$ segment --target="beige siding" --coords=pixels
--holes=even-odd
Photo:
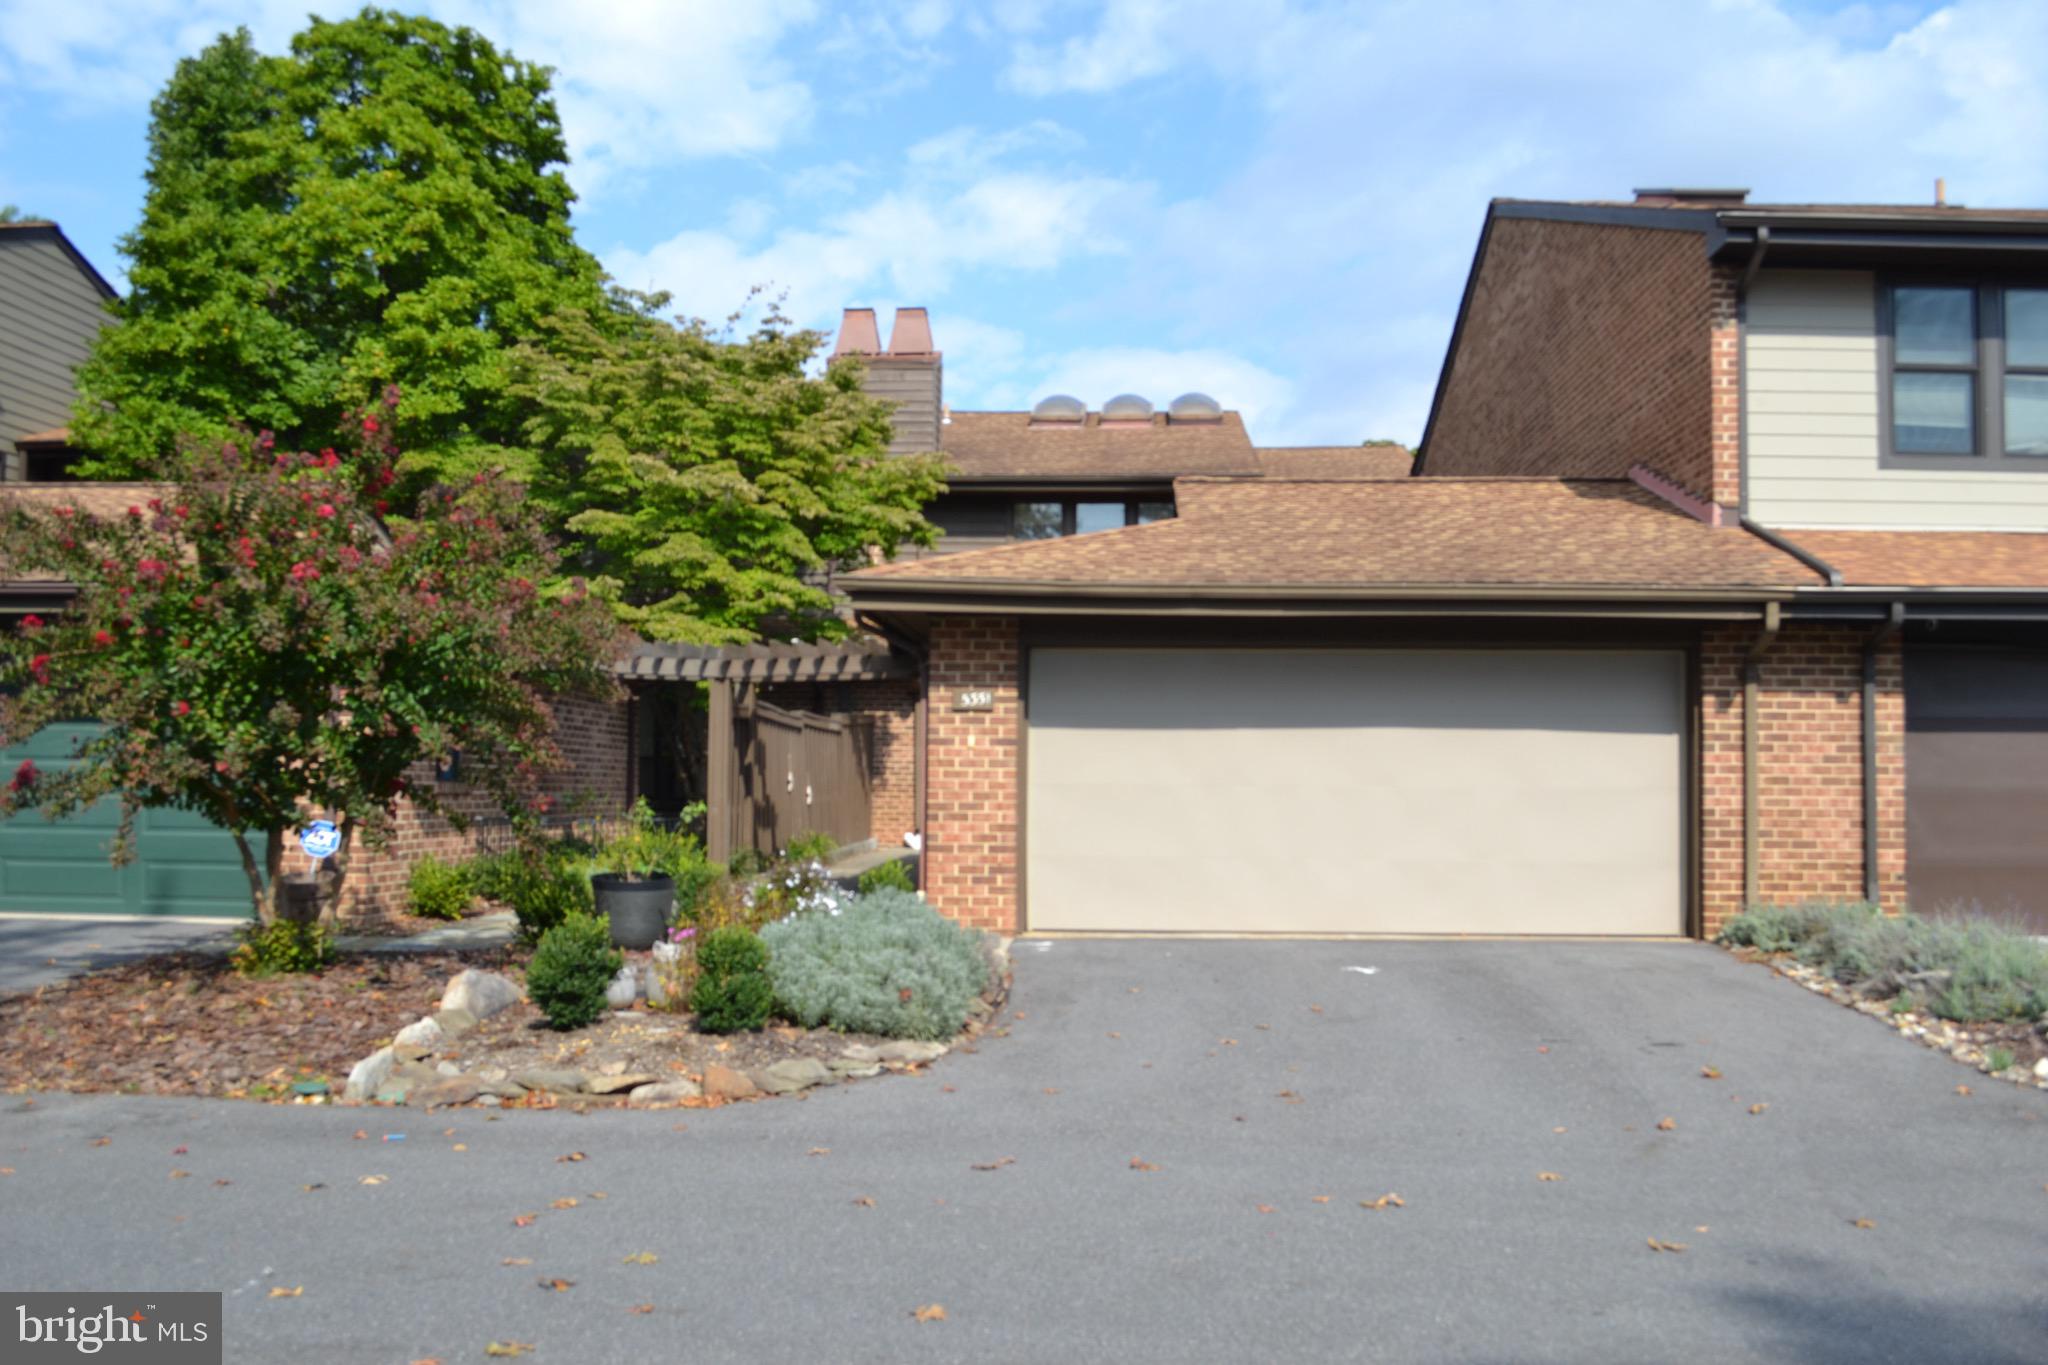
[[[73,374],[88,354],[93,337],[106,319],[100,292],[66,252],[53,232],[30,229],[0,230],[0,450],[10,451],[18,436],[68,425],[74,394]]]
[[[1749,514],[1764,525],[1798,528],[2048,530],[2048,474],[1880,469],[1879,376],[1875,277],[1865,272],[1764,271],[1749,292],[1745,335],[1744,402]]]
[[[892,417],[895,433],[889,449],[893,454],[916,454],[938,450],[940,442],[942,375],[938,361],[903,361],[882,357],[868,358],[864,389],[873,396],[896,404]]]

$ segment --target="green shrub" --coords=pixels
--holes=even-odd
[[[549,852],[522,851],[510,855],[498,872],[500,895],[516,913],[522,939],[531,944],[572,915],[589,914],[595,909],[586,862],[572,852]]]
[[[773,1010],[774,990],[769,977],[770,950],[760,937],[744,928],[733,926],[713,930],[702,936],[697,949],[698,976],[690,1001],[699,1029],[710,1034],[757,1030],[765,1024]]]
[[[859,894],[865,896],[876,891],[887,889],[913,893],[916,889],[906,863],[900,859],[891,859],[860,874],[857,884]]]
[[[2012,1067],[2015,1060],[2015,1054],[2011,1048],[2002,1045],[1989,1048],[1986,1052],[1986,1069],[1993,1074],[2002,1072]]]
[[[736,878],[744,878],[758,875],[768,870],[772,860],[755,848],[748,847],[736,850],[731,855],[728,862],[728,868],[730,875]]]
[[[463,916],[475,895],[467,866],[444,864],[430,854],[416,861],[410,869],[408,883],[408,910],[414,916],[457,921]]]
[[[886,888],[860,896],[835,915],[807,915],[771,925],[762,933],[772,952],[769,969],[779,1009],[801,1025],[932,1041],[949,1037],[962,1028],[973,1000],[986,988],[988,971],[976,934],[948,920],[907,892]]]
[[[838,850],[839,842],[834,836],[820,832],[810,832],[791,840],[784,852],[785,859],[793,863],[828,862]]]
[[[1940,926],[1951,931],[1946,947],[1946,960],[1938,965],[1951,973],[1947,984],[1933,992],[1929,1003],[1935,1014],[1954,1021],[2035,1020],[2048,1015],[2048,947],[2025,935],[1980,921]]]
[[[1809,903],[1795,906],[1762,905],[1752,907],[1725,923],[1717,940],[1730,946],[1749,946],[1764,952],[1788,952],[1794,950],[1828,919],[1851,908],[1829,903]]]
[[[560,1031],[582,1027],[601,1015],[607,1006],[606,990],[623,962],[622,954],[610,946],[608,926],[604,921],[585,913],[571,913],[542,934],[526,973],[528,996],[546,1015],[552,1027]]]
[[[323,924],[280,920],[265,924],[251,924],[242,931],[240,944],[231,955],[231,963],[239,974],[249,977],[261,977],[285,973],[308,973],[318,971],[333,962],[336,955],[331,934]]]

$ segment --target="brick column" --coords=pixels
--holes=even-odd
[[[923,873],[926,898],[942,914],[976,928],[1016,933],[1020,923],[1019,755],[1022,720],[1018,624],[1014,618],[950,617],[934,621],[930,642],[931,689],[928,722],[928,790]],[[994,693],[992,710],[955,711],[957,692],[984,689]]]
[[[1759,811],[1758,896],[1765,904],[1863,898],[1863,860],[1861,706],[1861,632],[1836,627],[1788,626],[1762,662],[1758,701]],[[1744,906],[1742,664],[1756,632],[1750,627],[1724,627],[1707,632],[1701,654],[1701,859],[1704,932],[1710,937]],[[1878,859],[1881,901],[1889,912],[1903,908],[1905,890],[1905,813],[1903,655],[1896,640],[1879,653],[1877,677]]]
[[[1729,267],[1716,267],[1710,277],[1710,334],[1711,488],[1705,490],[1710,500],[1726,508],[1738,508],[1741,500],[1741,444],[1742,422],[1741,355],[1738,293],[1739,273]]]

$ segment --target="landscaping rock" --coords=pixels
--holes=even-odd
[[[630,1090],[657,1082],[661,1078],[653,1073],[622,1073],[587,1080],[585,1087],[590,1094],[608,1095]]]
[[[450,982],[439,1005],[442,1011],[461,1010],[480,1021],[516,1004],[524,997],[520,988],[505,976],[473,968],[458,973]]]
[[[440,1028],[445,1037],[455,1037],[475,1027],[478,1019],[466,1009],[443,1009],[433,1016],[433,1020]]]
[[[438,1046],[444,1039],[443,1030],[433,1018],[422,1018],[398,1031],[394,1038],[394,1046],[414,1046],[430,1051]]]
[[[705,1068],[702,1086],[704,1094],[715,1099],[732,1100],[753,1098],[759,1095],[760,1089],[747,1074],[713,1063]]]
[[[894,1040],[873,1050],[876,1056],[881,1062],[913,1065],[927,1063],[946,1053],[949,1048],[943,1043],[908,1040]]]
[[[625,965],[620,968],[607,988],[607,1002],[613,1010],[629,1009],[639,997],[639,987],[638,974],[632,965]]]
[[[2033,1073],[2036,1078],[2048,1082],[2048,1057],[2044,1057],[2034,1062]]]
[[[828,1067],[814,1058],[800,1057],[777,1062],[761,1070],[757,1077],[761,1088],[773,1094],[793,1093],[816,1086],[833,1084],[837,1079]]]
[[[515,1083],[528,1090],[539,1090],[565,1094],[580,1093],[588,1082],[585,1073],[570,1069],[536,1068],[517,1072],[513,1078]]]
[[[675,1080],[643,1085],[632,1090],[628,1097],[628,1106],[634,1108],[644,1108],[677,1103],[685,1099],[698,1097],[702,1091],[696,1083],[686,1080]]]
[[[878,1050],[874,1047],[862,1044],[856,1044],[847,1046],[841,1054],[841,1059],[855,1064],[868,1064],[877,1063],[882,1060]]]
[[[831,1060],[828,1065],[830,1070],[839,1077],[846,1079],[871,1077],[880,1073],[884,1069],[879,1061],[862,1061],[842,1056]]]
[[[385,1047],[358,1062],[352,1069],[347,1080],[344,1092],[344,1099],[359,1101],[371,1098],[388,1080],[396,1060],[391,1047]]]
[[[475,1102],[481,1107],[492,1108],[501,1106],[503,1101],[498,1094],[487,1092],[478,1096]]]
[[[450,1060],[443,1060],[437,1064],[435,1069],[441,1076],[448,1077],[462,1075],[460,1064]]]
[[[395,1043],[391,1046],[395,1056],[400,1063],[412,1063],[419,1062],[433,1055],[434,1048],[414,1043]]]
[[[407,1101],[413,1106],[425,1108],[468,1103],[476,1099],[483,1093],[480,1083],[473,1077],[457,1075],[412,1088]]]

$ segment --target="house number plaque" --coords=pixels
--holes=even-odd
[[[992,711],[994,702],[994,692],[990,689],[969,689],[956,692],[954,701],[953,710],[957,712]]]

